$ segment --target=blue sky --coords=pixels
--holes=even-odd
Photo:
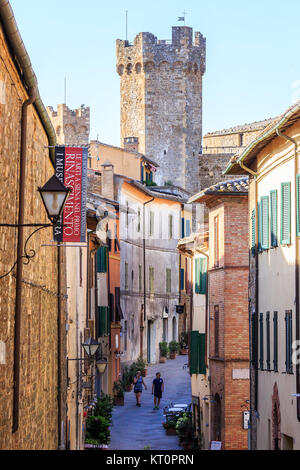
[[[171,27],[183,23],[177,23],[178,16],[182,16],[183,9],[187,11],[187,25],[203,33],[207,40],[207,69],[203,84],[203,132],[207,132],[278,115],[300,97],[300,30],[299,26],[300,10],[300,0],[240,0],[209,0],[168,0],[147,2],[132,0],[105,1],[101,0],[10,0],[23,39],[39,81],[40,92],[45,105],[56,105],[64,101],[64,77],[67,77],[67,105],[73,109],[83,104],[91,106],[91,138],[115,145],[119,145],[119,80],[115,65],[115,42],[117,38],[125,40],[125,10],[129,12],[129,41],[142,31],[150,31],[160,39],[171,39]]]

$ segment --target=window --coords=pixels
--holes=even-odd
[[[185,219],[183,218],[180,220],[182,221],[181,230],[181,237],[184,238],[185,236]]]
[[[185,284],[185,270],[183,267],[180,271],[180,290],[184,290]]]
[[[124,321],[124,350],[127,351],[127,334],[128,332],[127,321]]]
[[[219,306],[214,306],[214,334],[215,352],[215,356],[218,357],[219,357]]]
[[[256,252],[256,222],[255,209],[252,210],[251,221],[251,250],[252,256],[255,256]]]
[[[137,231],[140,232],[141,230],[141,210],[142,209],[138,208],[138,216],[137,227]]]
[[[110,322],[109,307],[107,306],[100,306],[98,308],[97,335],[98,337],[109,336],[110,332]]]
[[[271,246],[273,247],[277,247],[278,245],[278,238],[277,217],[277,192],[278,191],[274,190],[270,192],[270,220],[271,240]]]
[[[290,310],[286,311],[285,322],[286,347],[286,362],[285,360],[286,368],[286,372],[289,373],[293,373],[292,356],[292,311]]]
[[[214,263],[215,267],[218,267],[219,265],[219,216],[215,216],[217,217],[214,217]]]
[[[152,211],[150,211],[149,220],[150,218],[149,223],[149,235],[150,237],[153,236],[154,232],[154,212]]]
[[[171,269],[168,269],[167,267],[166,272],[166,293],[169,294],[171,293]]]
[[[261,246],[262,250],[266,250],[269,249],[269,196],[265,196],[261,198],[261,223],[262,221],[261,229],[262,233],[261,234]]]
[[[139,284],[139,292],[142,292],[142,265],[139,265],[139,276],[138,280]]]
[[[291,204],[291,183],[282,183],[281,186],[281,244],[291,244],[291,210],[290,212]]]
[[[277,372],[278,370],[278,312],[275,311],[273,315],[273,359],[274,371]]]
[[[173,215],[169,215],[169,239],[172,239],[173,237]]]
[[[149,288],[150,294],[154,294],[154,267],[150,266],[149,269]]]
[[[191,227],[190,220],[187,220],[186,223],[186,236],[189,237],[191,233]]]
[[[206,374],[205,353],[205,334],[202,334],[197,331],[191,331],[190,342],[190,374]]]
[[[205,295],[206,293],[207,279],[207,262],[206,258],[199,258],[195,260],[195,291],[196,293]]]
[[[100,247],[97,251],[97,272],[99,273],[103,273],[107,272],[107,247]]]
[[[266,360],[267,366],[267,370],[269,371],[271,370],[270,357],[270,312],[267,312],[266,315],[266,338],[267,356]]]
[[[128,264],[129,263],[125,262],[125,290],[128,290],[129,289],[128,278]]]
[[[264,343],[263,318],[263,313],[260,313],[260,321],[259,319],[260,325],[260,369],[263,370],[264,368]]]

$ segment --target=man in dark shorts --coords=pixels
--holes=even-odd
[[[152,388],[152,396],[154,393],[154,410],[159,409],[159,407],[160,401],[162,397],[162,393],[164,392],[164,383],[159,372],[157,374],[156,372],[156,377],[153,381]]]

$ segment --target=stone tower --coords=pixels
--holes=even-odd
[[[56,133],[57,141],[57,145],[76,146],[89,146],[90,122],[90,108],[83,105],[78,109],[74,110],[69,109],[65,104],[59,104],[55,112],[51,106],[47,107],[47,111],[48,113]]]
[[[172,27],[172,41],[164,40],[158,40],[152,33],[139,33],[136,37],[133,45],[123,40],[117,40],[117,71],[120,76],[121,106],[121,146],[123,147],[129,137],[138,139],[138,151],[158,162],[160,166],[156,176],[156,181],[160,186],[169,181],[194,193],[198,189],[199,155],[201,149],[202,131],[202,77],[205,73],[206,61],[206,41],[200,32],[196,32],[194,39],[192,27]]]

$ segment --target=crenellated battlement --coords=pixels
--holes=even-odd
[[[57,138],[57,142],[59,145],[82,146],[89,144],[90,122],[90,108],[83,105],[78,109],[72,110],[65,104],[57,104],[57,111],[54,110],[52,106],[48,106],[47,110],[53,126],[55,130]]]

